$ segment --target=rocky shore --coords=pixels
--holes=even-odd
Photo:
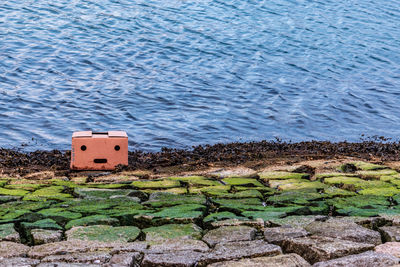
[[[400,263],[400,162],[365,154],[368,160],[348,156],[322,157],[305,153],[290,157],[266,157],[238,164],[210,161],[201,166],[178,164],[179,168],[167,164],[144,168],[122,167],[115,172],[71,172],[57,165],[45,168],[44,164],[14,167],[4,164],[4,152],[0,180],[0,266],[364,266],[394,266]],[[60,152],[60,160],[65,156]]]

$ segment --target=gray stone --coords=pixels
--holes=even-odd
[[[59,262],[78,263],[97,264],[104,263],[108,262],[111,258],[111,255],[106,252],[99,251],[95,252],[90,252],[78,253],[59,255],[51,255],[46,257],[42,259],[42,262]]]
[[[370,251],[359,254],[351,255],[344,257],[331,260],[314,264],[313,267],[344,267],[348,266],[357,267],[377,267],[392,266],[399,263],[399,259],[393,256],[381,253]]]
[[[381,237],[379,232],[368,229],[347,220],[335,219],[330,219],[324,222],[316,221],[309,224],[304,228],[309,232],[314,235],[318,235],[326,237],[338,238],[343,240],[347,240],[355,242],[368,243],[377,245],[381,244]]]
[[[140,266],[141,258],[142,260],[142,255],[138,252],[131,252],[129,253],[125,253],[113,255],[107,266],[114,267],[135,267]]]
[[[255,237],[256,229],[251,227],[240,225],[242,226],[227,226],[218,228],[210,231],[204,235],[203,240],[211,246],[213,247],[218,243],[238,241],[244,241],[253,240]]]
[[[188,251],[171,252],[160,254],[146,254],[143,259],[141,266],[146,267],[162,266],[165,267],[188,267],[195,266],[200,259],[204,254],[200,252]]]
[[[328,237],[314,236],[309,237],[288,239],[282,241],[282,248],[285,253],[294,253],[298,254],[311,263],[328,260],[341,257],[347,256],[347,255],[360,253],[374,248],[373,244],[360,243],[346,240],[342,240]]]
[[[165,240],[159,241],[149,242],[150,247],[148,248],[147,252],[152,253],[163,253],[169,251],[180,251],[184,250],[188,251],[205,252],[209,251],[209,248],[205,242],[199,240],[187,239],[171,239],[169,240]]]
[[[247,241],[233,242],[223,243],[217,244],[214,250],[208,254],[205,254],[202,258],[199,264],[202,265],[208,264],[221,261],[233,260],[245,258],[249,258],[267,256],[275,256],[283,253],[279,246],[267,243],[262,240],[256,240],[254,241]]]
[[[117,247],[121,246],[121,244],[115,243],[108,243],[93,241],[88,241],[74,240],[72,241],[65,241],[50,243],[32,247],[29,251],[28,254],[29,257],[39,259],[52,255],[59,255],[71,253],[76,253],[89,252],[111,250]]]
[[[379,230],[381,232],[384,242],[399,242],[400,240],[400,226],[383,226],[385,227],[380,227]]]
[[[141,241],[136,241],[134,242],[126,243],[117,245],[113,247],[111,254],[125,253],[130,252],[142,252],[147,251],[147,249],[149,246],[147,242]]]
[[[246,259],[242,259],[238,261],[227,261],[215,263],[208,265],[208,267],[250,267],[248,266],[255,267],[307,267],[312,266],[307,262],[300,256],[296,254],[286,254],[284,255],[280,255],[272,257],[261,257]]]
[[[6,241],[2,241],[4,242],[0,242],[0,258],[7,258],[18,257],[22,257],[26,256],[29,250],[29,247],[25,245],[17,243]]]
[[[216,228],[224,226],[235,226],[244,225],[257,228],[263,228],[265,224],[264,220],[260,218],[257,218],[253,220],[242,220],[234,218],[232,219],[227,219],[225,220],[212,222],[211,225],[212,227]]]
[[[78,263],[73,263],[57,262],[54,262],[50,263],[42,263],[36,266],[37,267],[99,267],[102,265],[96,264]]]
[[[34,245],[38,245],[55,242],[58,242],[62,240],[62,231],[53,230],[37,229],[33,229],[32,231],[31,229],[31,234],[33,241]]]
[[[235,177],[242,178],[257,177],[257,172],[254,170],[249,168],[243,167],[234,167],[236,168],[225,169],[221,169],[210,172],[209,175],[213,176],[214,177],[220,178]]]
[[[19,234],[14,228],[14,224],[10,223],[8,224],[4,224],[0,225],[0,241],[8,241],[20,243],[20,238]]]
[[[277,244],[281,244],[282,241],[289,238],[293,238],[304,237],[308,235],[308,232],[303,229],[304,228],[283,227],[275,227],[271,228],[266,228],[264,231],[264,240],[270,243]]]
[[[20,266],[27,267],[31,267],[35,266],[40,263],[40,261],[35,259],[25,258],[19,257],[15,257],[17,258],[9,258],[3,259],[5,258],[0,258],[0,265],[3,267],[11,267]]]
[[[400,258],[400,243],[396,242],[389,242],[385,243],[375,247],[374,249],[376,252],[388,254],[396,257]]]

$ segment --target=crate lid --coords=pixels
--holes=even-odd
[[[83,131],[77,131],[72,134],[72,138],[89,137],[126,137],[126,138],[128,137],[126,132],[124,131],[115,131],[101,132]]]

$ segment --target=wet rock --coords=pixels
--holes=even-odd
[[[18,196],[12,196],[0,195],[0,204],[3,203],[11,202],[12,201],[16,201],[22,198]]]
[[[400,258],[400,243],[396,242],[389,242],[376,246],[374,250],[377,252],[387,254]]]
[[[14,224],[10,223],[11,224],[4,224],[0,225],[0,241],[10,241],[19,243],[20,242],[20,238],[19,234],[14,228]]]
[[[381,232],[382,236],[384,242],[399,242],[400,240],[400,226],[382,226],[384,227],[380,227],[379,230]]]
[[[190,204],[197,204],[204,205],[206,204],[206,200],[205,196],[199,195],[178,195],[170,193],[159,192],[155,192],[150,194],[149,199],[148,201],[141,203],[144,205],[150,206],[155,208],[173,206],[177,205]]]
[[[108,243],[94,241],[90,241],[74,240],[72,241],[65,241],[50,243],[32,247],[28,252],[28,256],[32,258],[39,259],[52,255],[61,255],[71,253],[93,252],[103,250],[101,251],[114,249],[114,247],[118,247],[122,244]]]
[[[132,253],[127,253],[117,254],[113,255],[111,259],[107,265],[105,266],[114,267],[136,267],[140,266],[141,258],[142,260],[142,255],[138,252],[130,252]]]
[[[272,228],[266,228],[264,231],[264,240],[270,243],[276,244],[280,245],[283,240],[290,238],[306,237],[309,233],[305,230],[303,228],[283,227],[274,227]]]
[[[169,223],[193,223],[199,220],[203,215],[206,209],[206,207],[202,205],[194,204],[188,204],[184,205],[179,205],[171,207],[164,208],[158,212],[147,214],[142,216],[142,215],[135,216],[135,220],[138,225],[146,226],[153,225],[157,225]]]
[[[249,258],[265,256],[275,256],[283,253],[279,246],[267,243],[261,240],[256,240],[254,241],[245,241],[235,242],[221,243],[216,245],[214,250],[209,253],[204,255],[200,260],[199,265],[204,265],[216,262],[229,260],[233,260],[245,258]]]
[[[32,240],[34,245],[38,245],[55,242],[58,242],[62,240],[62,231],[53,230],[37,229],[33,229],[32,231],[31,229],[31,234]]]
[[[18,257],[22,257],[26,256],[29,250],[29,247],[25,245],[17,243],[6,241],[2,241],[4,242],[0,242],[0,258],[7,258]]]
[[[28,201],[44,201],[49,200],[66,201],[72,198],[72,195],[65,193],[63,193],[64,189],[64,186],[47,186],[49,187],[42,188],[37,190],[32,193],[28,194],[24,196],[23,200]]]
[[[257,177],[257,172],[254,170],[249,168],[241,167],[235,167],[237,168],[223,169],[218,170],[208,173],[208,174],[214,177],[219,178],[242,178]]]
[[[308,215],[310,216],[289,216],[282,218],[276,218],[270,219],[268,223],[269,227],[276,226],[288,226],[296,228],[299,228],[297,227],[303,228],[310,223],[314,221],[324,219],[322,218],[327,218],[326,216],[316,215],[318,216],[312,215]]]
[[[178,252],[172,252],[161,254],[145,254],[141,266],[144,267],[153,267],[157,266],[170,267],[188,267],[195,266],[199,260],[204,254],[200,252],[190,251],[191,252],[185,251],[180,251]]]
[[[67,240],[85,240],[107,242],[132,242],[138,237],[140,233],[140,229],[134,226],[126,226],[114,227],[107,225],[95,225],[89,226],[84,227],[80,226],[78,227],[74,227],[66,232]]]
[[[370,244],[359,243],[350,241],[337,239],[328,237],[313,236],[301,238],[287,239],[282,242],[282,248],[285,253],[294,253],[298,254],[307,260],[308,262],[313,263],[321,261],[324,261],[353,254],[360,253],[368,250],[373,249],[374,245]]]
[[[265,171],[258,174],[261,179],[266,181],[270,180],[287,179],[309,179],[310,175],[311,174],[305,173],[297,173],[278,171]]]
[[[190,187],[194,187],[211,186],[217,186],[222,184],[218,181],[213,179],[211,179],[201,176],[183,176],[181,177],[169,177],[168,179],[179,181],[182,183],[186,184]]]
[[[203,220],[204,223],[219,222],[225,220],[231,220],[244,221],[248,220],[246,217],[238,216],[235,214],[231,212],[227,211],[224,211],[220,212],[212,213],[205,217]]]
[[[83,226],[102,225],[110,225],[114,226],[119,225],[119,221],[117,219],[113,218],[103,215],[91,215],[93,216],[89,216],[78,219],[72,220],[67,223],[65,227],[67,230],[73,228],[71,227]]]
[[[236,261],[227,261],[215,263],[208,265],[208,267],[246,267],[250,266],[255,267],[307,267],[312,266],[307,262],[300,256],[292,253],[292,254],[281,255],[270,257],[259,257],[247,259],[243,259]]]
[[[13,258],[0,258],[0,265],[3,267],[13,267],[17,266],[28,267],[32,267],[37,265],[41,262],[39,260],[27,258],[17,257]]]
[[[33,223],[21,223],[21,227],[26,234],[26,235],[30,236],[29,235],[30,230],[34,229],[38,229],[57,230],[62,230],[62,227],[57,224],[54,220],[50,219],[42,219],[44,220],[40,220]]]
[[[258,218],[254,220],[245,219],[245,220],[233,218],[233,219],[220,220],[212,222],[211,225],[214,228],[216,228],[224,226],[236,226],[243,225],[257,228],[258,229],[264,227],[265,224],[263,219],[259,218]]]
[[[114,246],[111,253],[112,255],[117,254],[125,253],[130,252],[142,252],[146,251],[148,247],[148,243],[147,242],[139,241],[134,241],[136,242],[125,243],[119,244]]]
[[[74,263],[56,262],[49,263],[45,262],[47,263],[42,263],[36,266],[39,267],[99,267],[102,265],[96,264],[78,263]]]
[[[236,178],[232,177],[234,178],[225,178],[221,181],[225,184],[234,186],[253,187],[263,187],[264,185],[260,183],[257,179],[249,178]]]
[[[108,262],[111,258],[111,256],[109,253],[100,251],[102,252],[93,252],[77,253],[61,255],[51,255],[46,257],[41,260],[41,262],[59,262],[78,263],[84,263],[88,264],[92,263],[97,264],[104,263]]]
[[[338,238],[344,240],[346,240],[363,243],[368,243],[376,245],[381,244],[381,237],[379,232],[368,229],[356,224],[356,223],[345,220],[335,219],[330,219],[324,222],[316,221],[311,223],[304,228],[313,235],[318,235],[326,237]]]
[[[146,252],[151,253],[164,253],[170,251],[182,251],[184,250],[189,251],[204,252],[208,252],[209,248],[205,242],[199,240],[185,239],[170,239],[168,240],[161,240],[150,242],[148,242],[149,246],[150,246],[147,250]]]
[[[156,227],[152,227],[143,229],[143,231],[146,235],[146,241],[154,241],[172,239],[177,239],[175,238],[184,239],[200,239],[202,235],[202,229],[198,226],[192,223],[190,224],[168,224]]]
[[[345,257],[335,259],[323,262],[319,262],[313,265],[313,267],[340,267],[344,266],[361,267],[377,267],[392,266],[395,264],[399,263],[399,259],[393,256],[381,253],[370,251],[354,255],[350,255]]]
[[[213,247],[218,243],[238,241],[244,241],[253,240],[255,237],[256,229],[248,226],[244,226],[227,226],[218,228],[210,231],[204,235],[203,240],[208,244]]]
[[[127,196],[134,190],[122,189],[109,189],[89,188],[76,188],[75,187],[74,192],[77,196],[81,198],[94,199],[105,199],[114,197],[119,196]],[[135,199],[139,202],[141,200],[137,199]]]
[[[65,225],[68,221],[78,219],[82,217],[80,213],[68,211],[63,208],[50,208],[48,209],[44,209],[39,211],[38,214],[40,214],[46,218],[49,218],[56,221],[58,223],[62,225]]]
[[[339,170],[345,173],[353,173],[357,171],[357,168],[354,164],[350,163],[346,163],[339,166]]]
[[[130,184],[134,187],[142,190],[145,189],[165,189],[179,187],[181,186],[179,181],[177,181],[169,179],[164,179],[160,180],[153,180],[149,181],[149,180],[138,181],[134,181]]]

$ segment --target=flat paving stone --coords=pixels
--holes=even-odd
[[[39,260],[35,259],[26,258],[20,257],[17,257],[13,258],[0,258],[0,266],[5,267],[12,267],[19,266],[28,267],[32,267],[37,265],[41,262]]]
[[[315,221],[311,223],[304,227],[306,231],[314,235],[318,235],[326,237],[338,238],[344,240],[346,240],[363,243],[368,243],[377,245],[381,244],[381,237],[379,232],[368,229],[348,220],[334,219],[330,219],[324,222],[320,221]]]
[[[399,242],[400,240],[400,226],[382,226],[384,227],[380,227],[379,230],[381,232],[384,242]]]
[[[7,241],[2,241],[4,242],[0,242],[0,258],[7,258],[18,257],[22,257],[26,256],[30,248],[28,246],[18,243]]]
[[[116,245],[112,250],[111,254],[123,253],[132,252],[142,252],[147,251],[147,249],[149,246],[147,242],[141,241],[136,241],[134,242],[124,243]]]
[[[360,243],[346,240],[342,240],[328,237],[314,236],[309,237],[288,239],[287,239],[282,242],[282,248],[285,253],[294,253],[298,254],[311,263],[328,260],[341,257],[348,256],[346,255],[361,253],[374,248],[374,244]]]
[[[309,233],[305,230],[303,228],[285,227],[274,227],[272,228],[266,228],[264,231],[264,240],[268,242],[269,243],[277,244],[281,244],[282,241],[289,238],[293,238],[304,237],[308,235]]]
[[[385,243],[375,247],[374,249],[376,252],[388,254],[396,257],[400,258],[400,243],[398,242],[387,242]]]
[[[106,243],[102,242],[92,241],[72,240],[74,241],[65,241],[50,243],[32,247],[29,251],[28,254],[29,257],[39,259],[52,255],[61,255],[70,253],[74,253],[91,252],[101,250],[111,250],[121,245],[117,243]]]
[[[217,244],[214,249],[209,254],[205,254],[202,258],[198,264],[203,265],[221,261],[234,260],[245,258],[249,258],[267,256],[275,256],[283,253],[280,247],[276,245],[270,244],[262,240],[256,240],[254,241],[244,241],[223,243]]]
[[[200,252],[190,251],[191,252],[185,251],[180,251],[178,252],[172,252],[160,254],[145,254],[144,258],[143,258],[141,266],[144,267],[152,267],[156,266],[171,267],[188,267],[195,266],[200,259],[204,254]]]
[[[241,226],[228,226],[222,227],[212,230],[208,232],[203,236],[203,240],[212,247],[219,243],[228,242],[253,240],[255,237],[256,229],[248,226],[239,225]]]
[[[55,242],[58,242],[62,240],[62,231],[53,230],[39,229],[33,229],[32,231],[31,229],[31,234],[33,242],[34,245],[38,245]]]
[[[215,263],[208,265],[208,267],[250,267],[248,266],[255,267],[307,267],[312,266],[300,256],[294,253],[290,254],[281,255],[270,257],[259,257],[247,259],[244,259],[236,261],[227,261]]]
[[[313,267],[343,267],[347,266],[358,267],[379,267],[392,266],[399,263],[399,259],[391,255],[369,251],[359,254],[351,255],[323,262],[319,262],[313,265]]]
[[[208,252],[210,249],[205,242],[199,240],[187,239],[169,239],[171,240],[166,240],[151,242],[149,242],[150,246],[147,250],[148,253],[162,253],[170,251],[184,251],[182,250],[191,251],[204,252]]]
[[[58,262],[55,262],[51,263],[42,263],[36,266],[37,267],[99,267],[102,265],[96,264],[78,263],[72,263]]]
[[[111,255],[110,254],[106,252],[101,251],[99,252],[94,252],[76,253],[60,255],[51,255],[46,257],[41,260],[41,262],[59,262],[78,263],[99,264],[105,263],[109,261],[111,259]]]
[[[141,253],[137,252],[131,252],[129,253],[125,253],[113,255],[111,259],[106,266],[113,267],[130,267],[139,266],[139,265],[141,261],[142,257]]]

